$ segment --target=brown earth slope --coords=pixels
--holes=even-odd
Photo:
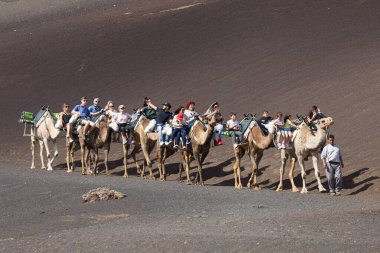
[[[314,103],[337,121],[332,129],[346,161],[345,180],[350,193],[379,192],[379,152],[375,149],[380,144],[377,123],[380,94],[380,3],[376,1],[283,1],[279,0],[263,1],[250,0],[190,1],[110,1],[106,3],[82,0],[70,2],[54,1],[34,1],[38,8],[27,1],[0,1],[0,101],[2,125],[0,131],[2,145],[0,153],[2,160],[29,163],[28,139],[21,137],[22,126],[16,122],[22,110],[37,111],[40,104],[48,104],[55,112],[65,100],[73,106],[83,94],[89,97],[99,96],[104,103],[109,99],[126,104],[129,110],[140,105],[142,97],[149,96],[157,103],[168,100],[177,106],[190,99],[197,101],[197,110],[203,112],[212,101],[219,101],[226,118],[229,111],[260,113],[263,109],[304,114]],[[205,167],[207,184],[232,185],[231,163],[233,154],[229,139],[224,146],[213,148]],[[261,165],[264,171],[259,180],[267,187],[273,187],[278,180],[279,155],[277,150],[268,150]],[[120,146],[115,144],[112,167],[116,173],[120,168]],[[176,159],[170,159],[169,172],[176,173]],[[244,177],[249,173],[249,162],[245,161]],[[65,161],[62,147],[58,165]],[[309,181],[316,188],[311,173]]]

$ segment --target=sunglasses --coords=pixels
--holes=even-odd
[[[111,107],[115,107],[112,105],[108,106]]]
[[[122,107],[118,109],[124,110],[126,108]]]
[[[69,108],[69,106],[67,105],[65,106],[63,107],[65,108]]]

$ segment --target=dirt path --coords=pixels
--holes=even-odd
[[[232,252],[236,251],[291,252],[378,252],[380,248],[379,234],[380,216],[380,202],[378,196],[353,196],[331,197],[326,194],[310,194],[306,195],[294,194],[288,191],[280,193],[269,190],[255,191],[246,189],[237,191],[230,187],[209,187],[187,186],[183,183],[150,181],[135,178],[125,179],[113,176],[82,176],[77,173],[68,174],[63,171],[50,172],[20,168],[7,164],[0,164],[0,207],[1,211],[0,226],[0,252],[146,252],[150,251],[169,252]],[[109,186],[128,195],[125,199],[91,204],[81,203],[81,195],[89,190],[101,186]]]

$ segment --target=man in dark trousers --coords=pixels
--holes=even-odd
[[[342,188],[342,173],[341,169],[344,168],[343,160],[341,155],[340,148],[334,144],[334,135],[328,135],[328,144],[324,147],[322,151],[321,156],[323,167],[326,171],[326,175],[328,182],[329,187],[330,195],[335,196],[340,196],[340,192]]]

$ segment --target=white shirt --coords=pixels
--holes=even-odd
[[[179,121],[177,116],[178,116],[178,114],[174,116],[173,120],[172,121],[172,126],[175,128],[180,128],[183,126],[179,124]],[[186,114],[183,114],[183,121],[188,122],[188,116],[187,118]]]
[[[341,163],[340,156],[340,149],[338,146],[329,144],[323,148],[321,155],[321,159],[326,159],[327,162],[337,162]]]
[[[195,117],[199,115],[196,111],[192,111],[187,109],[184,111],[184,115],[186,115],[188,119],[187,118],[187,122],[189,122],[195,120]]]
[[[128,122],[131,117],[131,115],[127,113],[122,113],[120,112],[116,114],[115,121],[119,124],[123,124],[128,123]]]
[[[228,129],[232,129],[236,127],[239,127],[239,121],[236,120],[234,121],[231,119],[227,121],[226,124]]]
[[[116,117],[117,117],[119,113],[115,110],[108,110],[107,112],[110,116],[112,119],[112,121],[116,121]]]

